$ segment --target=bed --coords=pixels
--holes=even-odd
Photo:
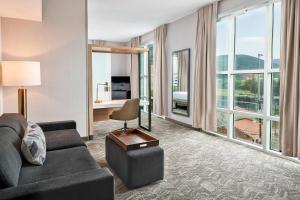
[[[177,92],[173,92],[173,103],[175,104],[173,104],[176,109],[179,106],[183,107],[187,107],[188,105],[188,93],[185,91],[175,91]]]

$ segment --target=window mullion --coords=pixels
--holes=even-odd
[[[234,60],[235,54],[235,18],[236,17],[232,16],[229,21],[230,25],[229,26],[229,39],[228,66],[228,102],[229,110],[233,110],[233,102],[234,104],[233,95],[233,88],[234,90],[233,83],[233,73],[235,58]],[[234,118],[233,114],[230,114],[229,117],[229,125],[227,137],[230,139],[234,138],[233,137],[234,127]]]
[[[148,88],[147,85],[148,79],[147,81],[148,70],[147,66],[148,60],[148,56],[146,51],[144,54],[144,98],[147,98],[147,92]],[[143,110],[146,112],[147,112],[147,107],[145,103]]]
[[[232,74],[254,74],[263,73],[266,71],[264,70],[234,70],[233,69]]]
[[[278,73],[281,71],[278,69],[274,69],[270,68],[272,69],[268,69],[268,73]],[[272,56],[271,58],[271,68],[272,66]],[[272,47],[271,46],[271,48],[272,48]],[[271,49],[271,51],[272,51],[272,50]]]
[[[266,53],[265,51],[266,57],[266,62],[264,76],[264,105],[264,132],[262,140],[262,144],[264,149],[269,150],[270,148],[270,120],[266,117],[270,116],[271,102],[271,73],[267,73],[271,70],[272,66],[272,50],[273,30],[273,4],[269,4],[267,7],[267,16],[266,25],[267,29],[266,42]]]

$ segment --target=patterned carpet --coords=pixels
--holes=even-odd
[[[284,199],[295,200],[300,199],[300,165],[290,161],[268,155],[264,153],[230,142],[218,137],[213,136],[184,127],[162,119],[153,118],[153,130],[151,134],[160,139],[160,145],[165,151],[165,179],[144,187],[132,190],[128,190],[115,175],[115,187],[116,199],[123,200],[148,200],[152,199],[171,200],[223,199],[228,200],[234,199],[239,200],[245,199],[262,200],[279,200]],[[104,143],[104,137],[110,131],[122,127],[122,122],[112,121],[105,121],[95,123],[95,140],[87,142],[88,148],[93,156],[101,166],[108,167],[105,160]],[[137,127],[137,122],[129,122],[129,127]]]

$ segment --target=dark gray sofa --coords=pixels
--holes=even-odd
[[[24,159],[20,150],[21,141],[23,136],[24,130],[27,125],[26,120],[20,114],[5,114],[0,117],[0,200],[4,199],[57,200],[69,199],[76,200],[107,200],[114,199],[114,184],[113,177],[109,170],[101,168],[92,157],[88,151],[85,144],[76,130],[76,123],[72,121],[41,123],[39,124],[45,133],[47,150],[46,159],[43,166],[37,166],[30,164]]]

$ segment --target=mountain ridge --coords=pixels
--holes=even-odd
[[[265,63],[263,59],[258,59],[258,57],[255,57],[243,54],[239,54],[235,56],[235,69],[240,70],[246,70],[263,69]],[[217,56],[217,65],[218,71],[223,71],[227,69],[228,69],[228,55],[219,55],[221,56]],[[273,67],[275,68],[279,68],[280,63],[280,59],[273,59],[272,64]]]

